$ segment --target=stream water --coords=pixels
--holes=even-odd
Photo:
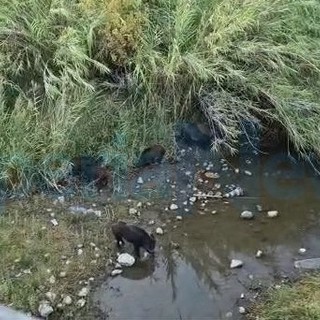
[[[289,278],[297,273],[294,267],[294,260],[320,256],[319,218],[320,214],[320,181],[309,166],[282,153],[262,157],[254,151],[246,152],[235,158],[224,159],[206,151],[195,150],[187,147],[181,153],[181,161],[174,165],[165,163],[141,171],[119,191],[123,197],[153,202],[153,205],[141,209],[141,218],[145,220],[148,232],[156,227],[146,223],[157,216],[157,225],[160,221],[166,234],[157,236],[157,251],[155,257],[137,263],[115,278],[108,277],[95,291],[94,302],[107,317],[114,320],[157,319],[240,319],[246,315],[239,314],[239,306],[248,307],[256,298],[262,288],[276,282]],[[195,194],[212,191],[224,193],[238,186],[244,189],[246,195],[229,199],[209,198],[205,201],[200,199],[193,204],[188,200]],[[240,218],[240,213],[245,210],[253,211],[254,219],[244,220]],[[239,259],[243,261],[242,268],[230,269],[231,259]],[[199,171],[206,170],[219,174],[219,178],[207,178]],[[273,219],[267,216],[267,210],[277,210],[280,214]],[[173,202],[179,207],[176,211],[168,209]],[[259,258],[255,257],[258,250],[263,251],[263,256]],[[305,254],[298,253],[300,248],[306,248]],[[183,216],[181,221],[176,221],[176,215]],[[178,248],[171,243],[180,244]]]

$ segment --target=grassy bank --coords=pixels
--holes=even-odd
[[[67,1],[47,0],[3,0],[0,10],[0,64],[2,72],[0,78],[0,181],[8,188],[29,190],[34,185],[54,185],[67,172],[70,159],[79,154],[104,155],[106,163],[117,169],[124,169],[131,164],[140,150],[154,142],[161,143],[168,147],[172,146],[172,126],[177,119],[194,117],[202,114],[212,126],[218,126],[225,134],[230,145],[235,142],[240,129],[239,121],[257,116],[276,120],[286,127],[292,140],[301,151],[312,149],[319,153],[319,91],[320,59],[318,47],[320,35],[320,5],[318,1],[274,0],[181,1],[157,0],[147,2],[139,0],[71,0]]]
[[[272,289],[267,295],[266,300],[254,308],[251,319],[268,320],[277,320],[281,319],[292,320],[316,320],[320,319],[320,292],[319,288],[320,282],[319,274],[314,276],[309,276],[293,285],[284,285],[277,289]]]
[[[90,316],[93,310],[88,308],[88,295],[82,298],[77,295],[83,287],[92,289],[97,276],[104,277],[110,270],[108,259],[114,258],[115,247],[110,236],[110,224],[115,213],[110,205],[106,206],[98,205],[92,208],[92,203],[88,204],[81,202],[85,207],[100,211],[98,217],[94,212],[86,214],[72,214],[68,208],[72,203],[54,204],[48,199],[34,196],[32,200],[7,204],[0,217],[0,253],[2,258],[0,268],[0,302],[7,305],[12,304],[14,308],[25,310],[37,315],[40,302],[44,300],[48,301],[55,311],[49,319],[74,319],[79,317],[89,319],[95,319],[94,315]],[[116,216],[125,216],[128,210],[119,205],[116,212]],[[73,300],[69,303],[63,301],[67,295]],[[85,305],[79,305],[79,299],[84,299]],[[52,219],[56,219],[57,225],[53,224]]]

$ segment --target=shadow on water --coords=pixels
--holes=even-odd
[[[189,150],[183,152],[182,160],[175,166],[165,164],[139,172],[145,184],[137,184],[136,180],[127,184],[125,194],[138,198],[142,193],[144,197],[154,190],[162,192],[162,200],[152,209],[163,221],[172,220],[165,226],[166,234],[158,237],[158,250],[154,260],[139,262],[115,278],[109,278],[95,291],[94,300],[101,310],[112,319],[225,319],[227,312],[233,312],[232,319],[242,319],[237,307],[248,305],[262,286],[271,284],[274,280],[296,274],[292,263],[297,259],[302,259],[298,249],[302,247],[308,249],[302,258],[317,257],[320,243],[318,233],[320,206],[320,182],[308,166],[301,162],[290,160],[285,154],[278,154],[272,157],[263,157],[250,153],[237,158],[224,160],[203,151],[199,153]],[[207,203],[198,200],[193,206],[188,200],[195,192],[212,190],[215,183],[221,184],[221,192],[229,191],[228,186],[241,186],[246,192],[244,197],[232,198],[227,201],[208,199]],[[198,178],[197,173],[201,168],[220,173],[220,178],[213,181],[204,181]],[[251,210],[255,216],[253,220],[243,220],[239,217],[242,210]],[[230,269],[230,259],[239,259],[243,261],[243,267],[238,269]],[[275,218],[267,218],[267,210],[277,210],[280,215]],[[176,212],[163,209],[176,201],[179,208]],[[183,221],[174,221],[175,214],[183,215]],[[255,256],[257,250],[262,250],[264,254],[260,259]],[[180,244],[179,248],[175,249],[170,245],[172,242]],[[245,293],[245,299],[240,299],[241,293]],[[240,173],[235,173],[236,168],[240,168]],[[263,209],[257,210],[257,205]],[[218,212],[212,215],[213,210]]]

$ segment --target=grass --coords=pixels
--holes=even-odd
[[[11,1],[5,0],[0,9],[0,64],[2,72],[0,79],[0,150],[0,181],[5,189],[30,191],[34,187],[57,187],[57,181],[68,172],[70,158],[82,154],[104,155],[106,164],[121,172],[130,167],[141,150],[153,143],[162,143],[171,151],[173,147],[173,126],[178,119],[206,119],[214,130],[218,126],[225,135],[224,143],[235,151],[242,121],[257,117],[267,123],[275,121],[287,129],[290,139],[303,154],[312,151],[319,153],[319,91],[320,59],[318,47],[320,35],[320,5],[318,1],[274,0],[214,0],[176,0],[130,1],[88,0],[74,1],[43,0]]]
[[[256,306],[253,311],[252,319],[267,320],[277,320],[281,319],[288,320],[316,320],[320,319],[320,293],[319,289],[320,283],[320,279],[319,275],[315,275],[311,276],[308,276],[293,285],[284,285],[279,289],[272,289],[267,295],[266,300]]]
[[[51,319],[65,319],[77,317],[78,313],[85,315],[91,311],[87,307],[81,308],[77,307],[76,302],[79,298],[77,294],[84,287],[92,288],[93,282],[90,278],[106,274],[108,260],[113,253],[113,245],[110,236],[109,224],[114,214],[111,206],[97,206],[94,210],[101,210],[101,218],[93,214],[75,216],[69,212],[67,207],[70,203],[53,205],[47,198],[34,197],[32,201],[15,202],[6,206],[0,217],[0,252],[2,259],[0,269],[0,299],[3,304],[13,304],[15,308],[30,311],[34,314],[38,314],[39,301],[48,300],[46,293],[50,292],[55,294],[55,298],[51,303],[55,311]],[[69,295],[73,301],[72,305],[59,307],[63,299],[63,295]],[[58,222],[57,226],[52,226],[52,213]],[[117,210],[117,216],[122,215],[120,205]],[[65,276],[61,277],[60,272],[65,272]],[[78,254],[81,245],[82,255]]]

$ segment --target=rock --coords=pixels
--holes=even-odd
[[[78,255],[82,255],[83,254],[83,250],[82,249],[78,249],[77,253]]]
[[[66,273],[67,272],[63,271],[59,273],[59,277],[62,278],[66,277]]]
[[[84,207],[80,206],[72,206],[68,208],[70,209],[69,210],[73,213],[79,213],[86,214],[88,210]]]
[[[135,258],[129,254],[127,253],[123,253],[118,256],[117,261],[121,266],[125,266],[129,267],[133,265],[135,262]]]
[[[270,210],[272,211],[268,211],[267,214],[268,217],[271,218],[277,217],[279,213],[278,212],[277,210]]]
[[[253,175],[252,174],[250,171],[246,170],[245,169],[244,173],[249,176]]]
[[[62,303],[65,305],[71,305],[72,303],[72,298],[68,295],[64,297]]]
[[[238,268],[239,268],[243,266],[243,262],[241,261],[242,260],[232,259],[230,266],[231,269]]]
[[[299,250],[299,254],[305,254],[307,250],[304,248],[300,248]]]
[[[261,250],[258,250],[256,254],[256,258],[258,258],[262,257],[263,253]]]
[[[48,301],[42,301],[39,306],[38,309],[38,311],[41,317],[46,318],[54,311],[52,307],[49,303]]]
[[[51,222],[53,226],[58,226],[58,223],[56,219],[53,219],[49,222]]]
[[[79,297],[83,297],[87,296],[89,292],[89,288],[88,287],[84,287],[79,291],[78,295]]]
[[[138,211],[136,210],[138,209],[132,208],[129,209],[129,214],[132,215],[137,214]]]
[[[210,213],[213,215],[217,214],[217,210],[214,210]]]
[[[173,248],[175,249],[179,249],[180,247],[181,246],[177,243],[171,241],[170,243]]]
[[[231,312],[227,312],[225,316],[225,317],[229,319],[233,317],[233,313]]]
[[[262,206],[260,205],[256,205],[257,210],[260,212],[262,211]]]
[[[233,171],[237,174],[240,172],[239,168],[237,168]]]
[[[55,276],[51,275],[49,278],[49,283],[54,284],[56,281]]]
[[[312,259],[299,260],[294,262],[294,267],[296,268],[307,269],[311,270],[320,269],[320,258],[310,258]]]
[[[65,197],[63,196],[59,196],[57,199],[59,203],[63,204],[65,201]]]
[[[48,298],[50,302],[54,302],[54,301],[56,298],[56,294],[54,293],[49,291],[49,293],[48,291],[45,295],[47,299]]]
[[[244,307],[240,306],[239,309],[239,313],[241,314],[245,314],[246,313],[246,309]]]
[[[212,179],[216,179],[220,177],[218,173],[215,173],[213,172],[208,171],[204,173],[205,177]]]
[[[193,203],[196,202],[197,198],[194,196],[192,197],[191,198],[190,196],[189,201]]]
[[[147,223],[150,225],[154,225],[155,223],[155,221],[153,220],[151,220]]]
[[[144,182],[142,178],[143,177],[139,177],[137,181],[138,184],[143,184]]]
[[[245,294],[243,293],[241,293],[240,298],[243,299],[245,298]]]
[[[111,276],[114,277],[121,274],[123,271],[122,269],[115,269],[111,271]]]
[[[244,211],[240,214],[240,217],[243,219],[253,219],[254,217],[253,213],[250,211],[246,210]]]
[[[164,233],[163,229],[159,227],[156,229],[156,234],[161,235],[165,234]]]
[[[171,209],[169,210],[177,210],[178,209],[178,205],[174,204],[171,204],[169,208]]]
[[[81,308],[84,307],[85,303],[86,305],[86,300],[82,298],[83,299],[79,299],[76,303],[77,306]]]
[[[176,215],[176,220],[181,221],[182,220],[182,216],[178,215],[177,217]]]

